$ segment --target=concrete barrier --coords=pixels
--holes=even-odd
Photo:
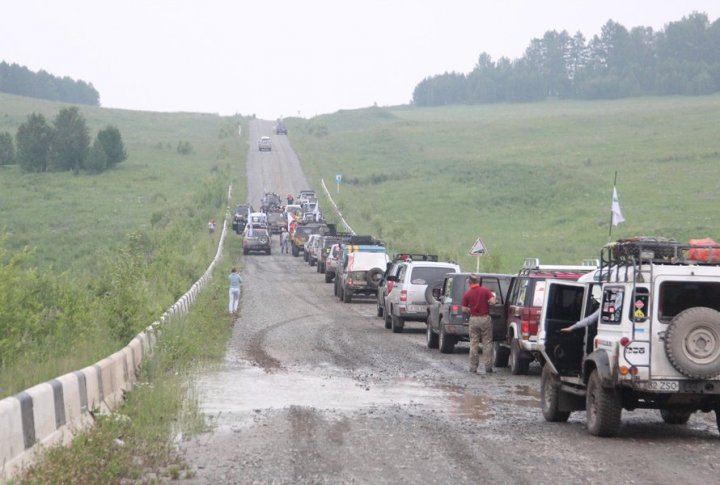
[[[137,380],[137,372],[144,359],[153,352],[163,325],[170,324],[175,317],[186,314],[199,293],[211,279],[213,270],[222,255],[228,225],[227,220],[230,214],[226,213],[216,255],[201,278],[157,320],[136,336],[122,349],[92,365],[37,385],[10,397],[0,400],[0,483],[4,483],[32,463],[44,448],[60,443],[68,444],[74,434],[93,424],[95,412],[108,413],[123,402],[125,393],[130,391]],[[231,196],[231,186],[228,190],[228,201]]]

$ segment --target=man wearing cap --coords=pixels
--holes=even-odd
[[[487,288],[480,285],[480,278],[475,272],[468,277],[469,288],[463,295],[461,303],[463,312],[470,315],[469,322],[470,350],[470,363],[469,372],[476,373],[479,363],[479,350],[480,340],[483,344],[483,352],[485,363],[485,373],[492,373],[493,355],[493,334],[492,321],[489,314],[490,306],[496,303],[495,295]]]

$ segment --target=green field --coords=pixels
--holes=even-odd
[[[129,158],[114,169],[98,175],[63,173],[25,173],[16,165],[0,167],[0,389],[0,397],[61,374],[91,364],[124,346],[133,335],[154,321],[203,274],[215,253],[219,234],[209,237],[206,224],[210,217],[222,222],[228,206],[227,195],[229,184],[233,184],[233,202],[246,199],[245,162],[248,139],[238,136],[238,125],[248,123],[245,118],[189,113],[158,113],[81,107],[92,137],[109,123],[119,127]],[[13,134],[32,112],[42,113],[50,122],[65,104],[0,94],[0,130]],[[184,155],[177,152],[179,142],[192,145],[192,153]]]
[[[608,242],[611,199],[615,170],[621,207],[626,221],[613,229],[613,239],[641,235],[671,236],[683,241],[698,237],[720,237],[716,223],[720,194],[720,137],[716,136],[720,120],[720,96],[643,98],[605,102],[551,101],[540,103],[423,108],[405,107],[344,111],[307,120],[288,120],[291,140],[314,187],[320,189],[320,177],[333,188],[336,173],[344,174],[340,194],[332,193],[349,222],[359,232],[370,233],[385,239],[391,251],[430,251],[460,262],[465,270],[475,270],[476,258],[466,255],[476,238],[482,237],[490,253],[481,260],[481,269],[516,272],[525,257],[537,257],[546,263],[578,264],[584,258],[598,258],[600,246]]]

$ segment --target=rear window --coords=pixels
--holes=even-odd
[[[660,285],[660,294],[658,312],[660,321],[668,323],[677,315],[688,308],[701,306],[710,308],[720,311],[720,283],[710,282],[665,282]]]
[[[434,282],[443,280],[446,274],[451,272],[455,272],[455,268],[451,267],[414,267],[411,272],[410,283],[417,285],[425,285]]]

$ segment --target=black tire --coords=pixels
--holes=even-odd
[[[342,292],[343,296],[343,298],[342,298],[344,303],[351,303],[352,299],[352,292],[348,291],[347,290],[343,288]]]
[[[404,328],[402,320],[398,317],[394,315],[390,315],[391,323],[391,328],[394,334],[395,333],[402,333]]]
[[[440,352],[444,354],[448,354],[453,353],[456,344],[456,340],[455,336],[447,334],[444,329],[444,327],[441,322],[440,326],[440,330],[438,340],[438,347]]]
[[[587,419],[586,426],[589,433],[595,436],[606,437],[616,436],[621,424],[622,405],[620,395],[615,389],[607,389],[602,386],[600,377],[597,370],[593,370],[588,382],[586,397],[586,409]]]
[[[325,283],[331,283],[333,278],[331,273],[327,273],[326,271],[325,276]]]
[[[660,413],[663,420],[666,424],[675,425],[685,425],[689,420],[693,412],[684,410],[660,409]]]
[[[432,295],[432,294],[435,289],[442,288],[443,281],[436,281],[427,285],[425,292],[425,299],[426,303],[430,305],[434,304],[438,302]]]
[[[720,312],[706,307],[693,307],[685,310],[678,314],[671,322],[668,327],[664,344],[667,356],[674,368],[679,372],[692,379],[709,379],[720,375]]]
[[[266,251],[267,256],[268,255],[271,255],[271,248],[268,248]]]
[[[246,255],[248,254],[248,250],[247,249],[243,249],[243,254]]]
[[[297,247],[298,246],[292,245],[291,252],[292,256],[297,257],[299,256],[299,251]]]
[[[307,262],[309,261],[309,257],[308,252],[304,250],[303,253],[303,258],[305,262]]]
[[[380,268],[373,268],[366,273],[366,282],[373,288],[377,288],[385,272]]]
[[[384,319],[385,329],[389,329],[388,330],[392,328],[392,324],[390,314],[387,310],[388,309],[385,309],[384,314]]]
[[[508,367],[508,365],[510,354],[510,350],[507,346],[503,345],[499,342],[494,342],[494,367],[500,368],[504,368]]]
[[[528,372],[530,361],[522,356],[522,350],[517,339],[513,339],[510,346],[509,363],[511,370],[511,375],[526,375]]]
[[[376,314],[377,312],[377,317],[383,317],[384,315],[384,308],[378,302],[377,307],[377,309]]]
[[[426,344],[429,349],[437,349],[439,346],[439,338],[438,334],[434,332],[430,323],[427,323],[426,334]]]
[[[559,407],[561,388],[560,378],[551,371],[549,364],[543,367],[541,378],[541,402],[542,412],[545,419],[550,422],[565,422],[569,419],[570,411],[560,411]]]

